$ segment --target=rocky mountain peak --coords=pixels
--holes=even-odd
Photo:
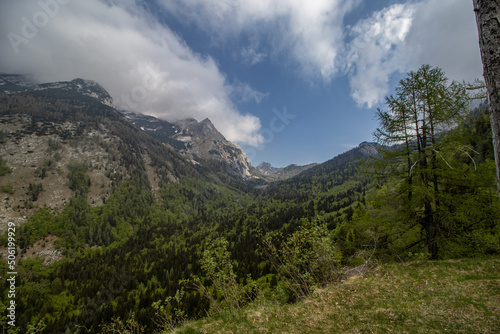
[[[273,167],[270,163],[266,162],[261,162],[256,168],[263,174],[267,176],[275,173],[281,169],[279,168]]]
[[[360,143],[359,148],[360,150],[363,155],[370,156],[376,155],[378,152],[378,144],[374,143],[366,142],[367,141]]]
[[[272,181],[281,180],[287,179],[297,175],[317,165],[314,163],[302,166],[297,164],[291,164],[287,166],[282,168],[275,167],[267,162],[263,162],[255,168],[264,175],[268,177],[268,179]]]
[[[174,123],[182,129],[181,136],[185,136],[187,135],[193,137],[224,141],[226,141],[225,137],[217,130],[211,121],[207,118],[200,122],[192,118],[188,118]]]
[[[190,118],[174,123],[182,129],[173,137],[176,139],[185,143],[185,149],[181,150],[181,153],[191,156],[196,160],[196,157],[208,160],[216,160],[226,163],[234,173],[246,179],[251,176],[251,165],[248,158],[242,149],[237,145],[226,140],[224,136],[219,132],[211,121],[207,118],[200,122]]]
[[[228,171],[234,175],[247,179],[251,177],[253,168],[250,163],[248,158],[242,149],[237,145],[226,140],[224,136],[219,132],[211,121],[207,118],[199,122],[193,118],[187,118],[173,123],[150,116],[128,112],[122,112],[127,119],[143,131],[166,144],[170,145],[194,164],[217,161],[222,163],[221,166],[226,166]]]
[[[112,98],[108,92],[100,85],[96,82],[91,80],[86,80],[78,78],[73,80],[68,84],[76,86],[76,90],[84,95],[90,96],[95,98],[101,101],[104,105],[112,106],[113,102]]]
[[[65,81],[37,84],[30,79],[22,75],[14,74],[0,74],[0,90],[8,94],[23,92],[28,92],[32,91],[37,92],[48,90],[55,90],[72,91],[76,93],[92,97],[97,99],[102,103],[109,106],[113,106],[113,100],[109,93],[100,85],[95,81],[78,78],[71,81]]]

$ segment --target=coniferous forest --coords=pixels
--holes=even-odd
[[[71,199],[60,209],[43,206],[31,210],[26,222],[17,227],[16,327],[9,326],[2,316],[2,330],[6,333],[153,333],[170,330],[187,320],[238,309],[256,300],[271,299],[284,304],[297,302],[321,287],[340,281],[347,270],[362,266],[370,268],[379,263],[399,263],[421,259],[481,258],[500,254],[500,202],[496,191],[495,168],[488,103],[474,101],[470,85],[448,81],[442,69],[425,65],[406,76],[386,99],[385,107],[376,112],[379,128],[374,133],[374,143],[367,143],[307,170],[292,178],[271,183],[244,180],[227,172],[222,165],[208,161],[203,164],[189,164],[171,147],[137,129],[112,108],[92,98],[61,90],[0,95],[1,117],[28,117],[33,125],[29,133],[13,132],[0,134],[2,143],[15,137],[57,135],[62,141],[49,143],[54,162],[34,167],[41,182],[20,190],[2,183],[2,196],[16,191],[26,191],[26,206],[33,206],[44,191],[41,180],[55,170],[56,153],[65,145],[80,145],[74,138],[105,125],[116,141],[98,142],[118,168],[107,170],[111,182],[108,196],[96,205],[89,201],[92,167],[85,161],[74,161],[59,170],[71,192]],[[63,254],[62,258],[48,265],[38,258],[29,256],[33,245],[57,236],[56,246]],[[7,313],[9,282],[0,286],[0,313]],[[3,156],[0,162],[0,180],[13,172]],[[78,124],[74,132],[58,132],[56,125],[66,122]],[[155,172],[158,188],[153,191],[148,173]],[[8,245],[8,231],[1,236],[1,245]],[[5,277],[10,270],[3,264],[0,276]]]

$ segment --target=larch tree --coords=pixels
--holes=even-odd
[[[493,137],[493,142],[495,155],[497,178],[497,188],[500,196],[500,91],[500,0],[473,0],[475,14],[479,38],[479,43],[484,72],[483,74],[485,79],[488,96]]]
[[[406,193],[405,199],[406,217],[420,225],[425,234],[425,243],[432,259],[437,259],[439,254],[437,241],[441,223],[442,177],[448,167],[443,165],[443,157],[442,152],[450,149],[448,144],[443,139],[443,133],[457,125],[467,108],[468,102],[468,97],[464,86],[455,82],[449,83],[442,70],[438,68],[433,68],[429,65],[423,65],[417,72],[409,72],[408,77],[400,81],[399,85],[396,89],[396,95],[387,97],[386,102],[388,110],[378,110],[377,115],[380,125],[374,135],[381,144],[397,146],[387,152],[393,157],[389,161],[394,161],[393,167],[398,170],[400,166],[404,166],[404,172],[397,172],[405,182],[402,193]]]

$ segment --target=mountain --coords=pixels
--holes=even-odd
[[[95,206],[103,204],[123,180],[129,179],[139,172],[147,177],[149,185],[158,197],[161,183],[176,182],[185,175],[199,174],[192,164],[169,146],[165,145],[139,130],[117,111],[111,107],[112,101],[108,93],[99,85],[92,81],[77,79],[67,82],[43,84],[22,85],[18,76],[10,76],[0,75],[0,135],[2,144],[0,150],[3,164],[9,168],[10,172],[2,176],[1,185],[9,190],[9,195],[3,198],[0,212],[2,224],[8,221],[24,221],[23,217],[31,215],[39,208],[45,206],[61,210],[74,197],[74,190],[68,182],[67,173],[71,166],[83,165],[89,180],[87,199],[90,204]]]
[[[190,318],[205,316],[210,301],[196,290],[183,290],[183,280],[196,275],[207,281],[200,260],[213,238],[224,237],[230,242],[235,275],[242,281],[249,276],[273,287],[278,278],[269,263],[264,262],[258,250],[262,241],[258,234],[263,230],[290,233],[298,229],[303,219],[319,217],[333,227],[353,212],[353,207],[363,201],[367,182],[355,174],[358,155],[372,152],[371,146],[366,144],[331,161],[314,166],[288,166],[267,177],[302,172],[285,180],[273,182],[267,187],[255,187],[256,177],[264,174],[251,166],[241,149],[224,138],[208,119],[201,121],[190,119],[172,123],[150,116],[120,112],[113,108],[109,95],[95,82],[78,79],[67,82],[36,84],[25,82],[19,77],[0,76],[0,229],[5,232],[9,222],[15,222],[19,278],[16,282],[17,322],[21,332],[27,332],[28,325],[43,319],[48,333],[78,332],[79,328],[87,328],[89,333],[101,333],[103,324],[111,324],[117,318],[127,321],[135,316],[147,333],[157,330],[155,302],[165,301],[182,289],[184,297],[177,302]],[[7,305],[8,285],[0,286],[1,305]],[[7,246],[1,246],[0,252],[5,259],[9,255]],[[0,235],[1,245],[8,245],[6,233]]]
[[[379,151],[380,147],[377,143],[363,142],[360,145],[323,163],[314,163],[302,166],[293,164],[283,168],[279,168],[273,167],[270,163],[264,162],[255,168],[263,174],[267,180],[274,181],[284,181],[290,179],[291,183],[296,178],[300,178],[305,184],[309,184],[312,180],[313,176],[324,178],[328,178],[331,172],[337,172],[346,168],[353,169],[359,159],[365,159],[368,157],[377,155]]]
[[[237,145],[226,140],[224,136],[219,132],[208,118],[200,122],[191,118],[178,121],[173,123],[150,116],[137,113],[123,112],[129,121],[148,134],[166,144],[170,145],[186,158],[195,164],[209,165],[215,167],[213,162],[221,164],[222,170],[230,173],[245,179],[249,179],[256,176],[255,170],[251,165],[249,159],[243,150]]]
[[[208,120],[188,119],[173,123],[150,116],[120,112],[114,108],[109,94],[96,82],[79,79],[65,82],[37,84],[18,75],[0,75],[0,254],[4,262],[0,269],[0,276],[16,283],[0,285],[0,312],[7,313],[15,301],[15,325],[18,333],[98,333],[117,332],[156,333],[210,313],[238,308],[255,300],[262,304],[293,302],[320,288],[355,266],[369,267],[369,261],[403,261],[414,258],[419,267],[428,256],[427,214],[435,223],[441,254],[450,258],[473,256],[477,259],[500,254],[500,203],[496,194],[495,166],[488,109],[476,115],[444,135],[434,159],[425,165],[418,154],[412,155],[415,176],[403,172],[408,163],[397,146],[382,149],[378,144],[366,142],[321,164],[302,166],[292,165],[279,169],[264,163],[254,170],[239,147],[228,142]],[[0,330],[7,333],[12,327],[3,320]],[[380,155],[376,162],[370,163],[371,157]],[[436,201],[427,205],[430,196]]]
[[[256,169],[260,171],[262,174],[267,176],[275,173],[281,169],[279,168],[274,167],[269,163],[267,162],[263,162],[257,166]]]
[[[95,98],[107,106],[112,106],[113,100],[107,91],[97,83],[93,81],[78,78],[68,82],[60,82],[37,84],[31,81],[27,78],[21,75],[11,74],[0,74],[0,91],[7,94],[26,93],[31,93],[45,91],[52,92],[56,90],[79,93],[80,94]]]
[[[281,168],[274,167],[269,163],[263,162],[255,168],[259,171],[265,176],[267,180],[271,181],[284,180],[295,176],[319,164],[316,163],[308,164],[303,166],[295,164],[291,164],[285,167]]]

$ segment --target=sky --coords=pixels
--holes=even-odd
[[[1,0],[0,5],[0,72],[24,74],[39,82],[68,81],[78,77],[99,82],[111,95],[117,108],[153,115],[171,122],[190,117],[200,121],[208,117],[224,136],[244,149],[254,166],[266,160],[276,167],[326,161],[366,141],[372,141],[377,124],[374,117],[377,108],[385,108],[384,100],[407,73],[427,64],[442,68],[450,80],[471,81],[483,77],[475,18],[471,0],[179,0]]]

